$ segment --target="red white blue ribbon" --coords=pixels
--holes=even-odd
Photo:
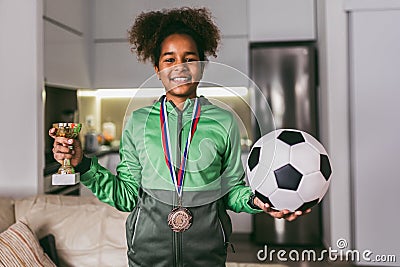
[[[198,123],[200,118],[201,105],[196,97],[193,109],[192,118],[190,129],[187,139],[182,159],[177,174],[175,171],[172,154],[171,144],[169,132],[167,113],[166,106],[166,97],[163,97],[160,108],[160,120],[162,136],[162,141],[165,159],[167,165],[169,169],[172,180],[179,197],[183,196],[182,195],[182,188],[188,155],[189,147],[192,139],[197,128]]]

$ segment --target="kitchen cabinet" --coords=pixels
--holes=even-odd
[[[217,58],[210,57],[210,60],[225,64],[245,74],[229,76],[220,71],[222,67],[209,69],[204,78],[210,81],[214,81],[226,86],[248,86],[248,82],[244,75],[248,75],[248,42],[261,41],[315,40],[314,0],[282,1],[254,0],[245,1],[239,0],[223,0],[217,1],[205,0],[197,1],[192,0],[184,2],[184,5],[198,7],[205,6],[209,8],[215,18],[215,21],[221,30],[222,42]],[[135,17],[143,11],[155,10],[178,7],[183,5],[181,1],[175,0],[162,2],[156,1],[136,1],[122,0],[117,3],[105,0],[99,0],[94,2],[94,36],[95,46],[93,88],[138,87],[154,73],[151,65],[144,66],[136,61],[135,54],[131,56],[127,42],[127,31],[132,24]],[[146,84],[148,87],[159,86],[158,82]]]
[[[45,82],[48,84],[69,87],[82,87],[86,88],[90,87],[90,81],[87,48],[83,37],[59,27],[45,20],[44,23],[44,68]]]
[[[63,0],[44,0],[44,14],[43,18],[44,30],[44,70],[45,82],[54,86],[91,88],[90,65],[89,67],[90,60],[89,5],[89,1],[81,0],[61,1]]]
[[[170,8],[183,6],[202,7],[207,7],[211,12],[214,18],[216,23],[220,29],[223,36],[247,36],[247,8],[246,1],[240,0],[190,0],[184,2],[183,4],[181,0],[174,0],[170,1],[162,1],[166,8]],[[155,10],[160,9],[160,1],[145,1],[149,4],[148,7],[149,10]]]
[[[87,16],[87,5],[85,5],[86,0],[67,0],[69,1],[61,0],[44,0],[44,16],[51,18],[64,25],[67,25],[73,29],[80,32],[84,32],[87,26],[85,20]]]
[[[136,54],[132,54],[127,43],[97,43],[95,46],[95,58],[93,88],[132,88],[141,86],[145,81],[155,75],[153,67],[149,62],[145,64],[138,62],[136,58]],[[244,52],[248,50],[248,43],[246,38],[222,38],[221,47],[217,58],[210,57],[210,61],[215,61],[229,66],[216,65],[210,64],[206,69],[203,81],[206,81],[226,86],[247,86],[248,82],[247,78],[248,68],[247,64],[248,60],[248,53]],[[158,87],[162,86],[159,80],[154,77],[147,82],[144,87]]]
[[[45,34],[45,73],[46,81],[53,85],[58,85],[97,88],[136,87],[153,74],[152,67],[137,62],[135,55],[131,56],[127,42],[127,31],[137,15],[144,11],[178,7],[183,5],[181,1],[175,0],[162,2],[141,0],[137,1],[123,0],[116,2],[104,0],[89,1],[79,0],[64,1],[60,0],[44,0]],[[305,40],[315,39],[314,14],[314,0],[283,1],[263,0],[223,0],[217,1],[205,0],[197,1],[191,0],[184,3],[185,6],[208,7],[221,31],[222,37],[222,45],[217,59],[210,58],[210,60],[226,64],[248,75],[248,42],[270,41]],[[239,86],[248,84],[240,77],[236,76],[221,82]],[[210,73],[210,78],[222,76],[218,73]],[[159,84],[148,84],[148,86],[155,86]]]
[[[127,42],[103,43],[97,43],[94,45],[95,55],[94,54],[95,62],[94,67],[93,84],[93,88],[133,88],[138,87],[155,73],[153,68],[150,63],[145,64],[137,62],[136,54],[134,54],[130,51],[129,44]],[[147,87],[161,87],[157,78],[152,79],[153,83],[147,83]]]
[[[96,0],[94,4],[94,11],[95,15],[94,22],[95,27],[94,32],[94,38],[107,40],[118,39],[126,39],[127,34],[126,30],[133,24],[133,21],[137,15],[144,11],[159,10],[166,8],[172,8],[184,6],[201,7],[205,7],[209,8],[214,18],[216,23],[219,27],[223,36],[239,36],[243,37],[247,35],[247,6],[246,1],[240,0],[220,0],[216,1],[210,0],[190,0],[183,2],[179,0],[157,1],[139,0],[135,1],[127,0],[119,0],[118,2],[105,0]]]
[[[120,0],[116,1],[102,0],[97,0],[93,2],[94,15],[93,18],[93,36],[96,41],[112,43],[126,41],[127,39],[127,31],[133,23],[133,21],[137,15],[146,10],[146,1],[142,0]]]
[[[316,39],[315,18],[315,0],[279,0],[248,0],[249,42],[291,41],[308,40],[312,40]]]
[[[247,87],[249,84],[248,77],[248,42],[247,38],[237,37],[231,36],[233,37],[228,37],[222,38],[221,43],[217,58],[210,57],[209,60],[216,63],[215,65],[211,64],[207,66],[202,80],[206,82],[210,82],[216,85],[229,86],[243,86]]]
[[[127,41],[127,31],[132,24],[135,17],[143,11],[157,10],[182,6],[182,2],[177,0],[161,2],[155,1],[136,1],[122,0],[117,3],[105,0],[99,0],[94,3],[94,47],[94,53],[93,88],[116,88],[137,87],[154,74],[152,65],[137,62],[136,55],[131,53]],[[245,75],[239,75],[228,76],[221,72],[221,66],[206,71],[204,78],[209,81],[227,86],[247,86],[248,82],[245,76],[248,75],[248,50],[246,1],[238,0],[229,0],[219,1],[203,0],[201,1],[187,1],[183,5],[198,7],[204,6],[208,7],[221,31],[222,40],[217,59],[210,56],[209,60],[221,63],[238,70]],[[154,79],[147,83],[145,87],[160,87],[161,85],[158,80]]]

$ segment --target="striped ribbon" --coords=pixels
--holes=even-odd
[[[188,156],[188,152],[191,141],[197,128],[198,123],[200,118],[201,105],[196,97],[193,109],[192,118],[190,129],[187,139],[182,159],[177,173],[175,172],[174,165],[172,158],[171,142],[170,139],[168,123],[166,107],[166,97],[163,97],[161,102],[160,113],[160,121],[162,136],[162,141],[165,159],[167,165],[169,169],[172,180],[179,197],[183,196],[182,195],[182,188],[187,160]]]

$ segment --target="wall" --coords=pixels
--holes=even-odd
[[[31,195],[42,192],[42,179],[38,178],[42,176],[43,168],[43,104],[42,100],[43,80],[43,42],[42,38],[43,30],[42,14],[43,15],[42,1],[35,1],[25,0],[21,1],[7,0],[1,0],[0,5],[0,87],[2,94],[0,101],[0,113],[2,117],[0,138],[2,142],[0,157],[0,195],[19,197]]]
[[[331,158],[333,170],[331,186],[323,202],[323,216],[324,242],[327,247],[330,246],[336,249],[336,241],[341,238],[345,238],[351,245],[351,206],[350,175],[349,171],[350,167],[349,146],[349,103],[347,57],[348,57],[347,46],[347,20],[346,13],[344,9],[344,0],[331,1],[327,0],[317,1],[317,23],[318,35],[320,82],[319,94],[320,133],[321,141],[325,146]]]

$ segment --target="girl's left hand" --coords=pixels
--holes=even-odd
[[[303,211],[298,211],[292,212],[286,209],[284,210],[278,211],[271,208],[268,203],[263,203],[259,198],[255,197],[254,200],[254,204],[270,215],[275,218],[281,219],[282,218],[286,219],[288,221],[292,221],[296,219],[300,216],[308,213],[311,212],[311,209],[307,209],[306,211],[302,212]]]

